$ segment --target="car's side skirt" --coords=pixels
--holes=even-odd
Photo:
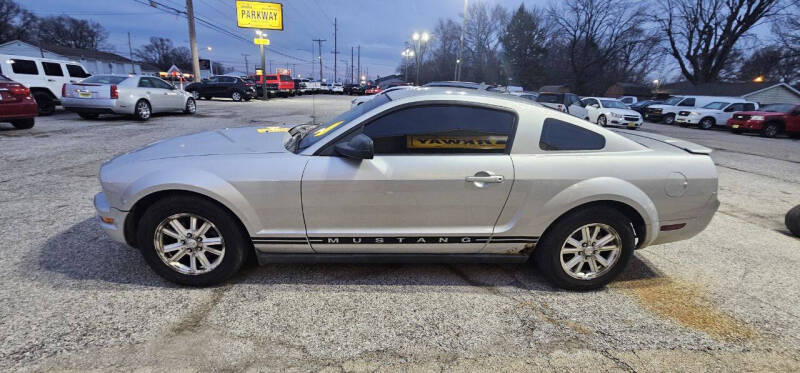
[[[423,254],[498,254],[502,255],[517,254],[528,251],[537,243],[539,238],[535,236],[382,236],[326,236],[296,237],[251,237],[255,250],[261,253],[272,254],[315,254],[319,253],[338,254],[406,254],[410,255]]]
[[[330,253],[316,254],[270,253],[255,251],[260,265],[282,263],[303,263],[307,264],[328,263],[483,263],[504,264],[523,263],[529,259],[529,255],[521,254],[370,254],[356,253],[334,254]]]
[[[493,237],[487,236],[394,236],[366,237],[355,236],[351,237],[252,237],[253,244],[266,245],[304,244],[347,245],[355,245],[359,244],[370,245],[413,244],[463,244],[486,243],[536,243],[540,237],[530,236],[497,236]]]

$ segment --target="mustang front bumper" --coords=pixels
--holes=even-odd
[[[100,192],[95,195],[94,200],[94,205],[99,215],[101,228],[115,241],[122,243],[126,243],[124,232],[124,224],[127,212],[118,210],[110,206],[104,193]]]

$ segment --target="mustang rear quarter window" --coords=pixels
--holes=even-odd
[[[547,118],[544,122],[539,144],[541,149],[548,151],[569,150],[573,151],[578,150],[599,150],[604,148],[606,142],[605,137],[592,131],[583,128],[554,118]]]

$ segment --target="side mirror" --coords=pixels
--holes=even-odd
[[[373,139],[363,134],[358,134],[345,143],[339,143],[334,146],[334,150],[339,154],[345,157],[353,159],[372,159],[374,155]]]

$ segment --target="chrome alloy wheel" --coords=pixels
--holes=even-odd
[[[186,110],[189,114],[193,114],[196,113],[196,103],[194,99],[188,99],[186,105]]]
[[[236,101],[240,101],[242,98],[241,94],[239,92],[235,91],[232,94],[232,100]]]
[[[215,225],[206,219],[197,215],[186,213],[171,215],[165,219],[157,226],[154,238],[154,246],[161,260],[172,269],[182,274],[197,275],[208,273],[220,265],[225,255],[225,245],[222,235]]]
[[[139,101],[137,105],[136,110],[139,114],[142,119],[147,119],[150,117],[151,113],[150,106],[144,101]]]
[[[562,268],[569,276],[581,280],[590,280],[606,274],[618,261],[621,251],[621,239],[619,233],[609,225],[597,223],[592,223],[580,227],[567,237],[560,251],[560,260]]]

